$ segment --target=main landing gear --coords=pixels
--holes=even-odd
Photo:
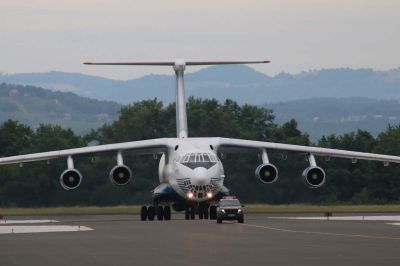
[[[198,215],[198,219],[201,220],[205,219],[216,220],[217,218],[217,210],[216,212],[217,207],[215,205],[211,205],[204,203],[199,204],[195,203],[186,205],[185,212],[185,220],[196,220],[196,214]],[[140,217],[142,221],[146,221],[146,220],[150,221],[159,220],[157,221],[166,220],[171,220],[171,206],[163,206],[156,204],[152,206],[141,206]]]
[[[217,217],[216,210],[216,206],[212,205],[213,206],[209,206],[209,204],[190,204],[192,205],[187,205],[185,211],[185,220],[194,220],[196,215],[197,213],[200,220],[206,219],[215,220]]]
[[[161,220],[170,220],[171,218],[171,207],[169,206],[152,206],[146,207],[148,206],[142,206],[141,208],[140,217],[142,221],[147,221],[145,220],[153,221],[155,218],[160,221]]]

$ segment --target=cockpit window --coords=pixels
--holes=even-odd
[[[180,163],[192,169],[194,169],[198,167],[203,167],[207,169],[211,168],[211,167],[217,163],[217,159],[215,155],[207,153],[189,153],[182,157]]]

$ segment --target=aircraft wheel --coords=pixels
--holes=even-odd
[[[209,219],[209,209],[206,205],[204,208],[204,219]]]
[[[148,209],[148,219],[149,221],[153,221],[155,216],[155,208],[153,206],[149,206]]]
[[[163,220],[164,216],[164,210],[162,206],[158,206],[157,209],[157,220]]]
[[[146,206],[142,206],[141,209],[140,217],[142,221],[146,221],[147,220],[148,212],[147,208]]]
[[[199,205],[198,210],[198,215],[200,220],[202,220],[204,217],[204,206],[203,205]]]
[[[171,210],[170,206],[165,206],[164,211],[164,220],[171,220]]]
[[[214,206],[210,206],[210,219],[213,220],[217,219],[217,215],[216,208],[217,210],[216,206],[212,205]]]
[[[190,216],[190,207],[188,206],[186,206],[185,211],[185,220],[189,220]]]
[[[191,220],[195,220],[196,209],[195,206],[191,206],[190,211],[190,216]]]

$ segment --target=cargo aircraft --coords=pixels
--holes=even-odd
[[[150,154],[161,155],[159,163],[159,177],[160,185],[155,188],[152,193],[153,203],[149,206],[141,206],[141,220],[171,220],[171,207],[177,211],[185,211],[185,219],[195,219],[195,215],[198,214],[199,219],[216,219],[216,206],[212,203],[224,196],[229,195],[229,191],[224,185],[225,174],[222,162],[218,156],[230,153],[259,153],[262,162],[255,170],[255,175],[262,184],[270,184],[276,182],[278,178],[278,170],[269,160],[267,151],[276,151],[298,153],[307,156],[309,164],[302,173],[304,184],[310,188],[319,188],[325,183],[325,171],[316,164],[316,156],[348,158],[354,162],[358,159],[380,161],[386,166],[390,163],[400,163],[400,157],[394,156],[342,150],[305,146],[249,140],[214,137],[189,137],[188,133],[185,92],[184,87],[184,73],[186,66],[237,64],[246,64],[269,63],[269,61],[187,61],[179,59],[172,61],[150,62],[102,63],[83,63],[87,65],[134,65],[157,66],[172,66],[176,75],[176,138],[161,138],[77,148],[22,155],[0,158],[0,165],[12,164],[63,158],[66,159],[67,169],[60,174],[60,184],[64,189],[69,190],[77,188],[82,183],[82,175],[74,166],[74,156],[93,155],[114,152],[116,157],[116,165],[110,170],[109,177],[112,183],[116,185],[126,185],[133,178],[131,169],[124,163],[123,154],[128,152],[138,155]]]

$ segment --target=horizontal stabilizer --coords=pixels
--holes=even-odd
[[[83,64],[88,65],[127,65],[160,66],[165,66],[184,65],[188,65],[186,66],[193,65],[217,65],[238,64],[252,64],[269,63],[271,62],[267,60],[255,61],[243,61],[239,60],[233,61],[214,61],[192,60],[187,61],[183,60],[176,60],[174,61],[147,61],[125,62],[86,62]]]

